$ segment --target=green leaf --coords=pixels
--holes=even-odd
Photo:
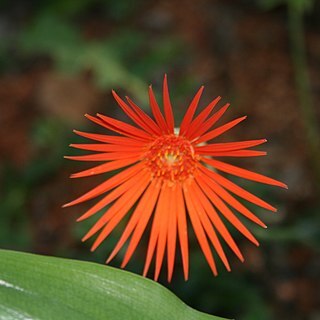
[[[165,319],[186,320],[206,320],[223,319],[199,312],[187,306],[167,289],[155,282],[132,273],[114,268],[93,263],[37,255],[4,250],[0,250],[0,319],[35,319],[39,320],[62,319],[98,319],[161,320]]]

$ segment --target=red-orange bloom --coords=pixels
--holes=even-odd
[[[150,85],[149,96],[153,119],[149,116],[127,97],[125,102],[113,91],[113,96],[121,108],[136,126],[99,114],[95,117],[86,115],[88,119],[107,129],[118,133],[118,135],[105,135],[75,131],[79,135],[98,142],[93,144],[72,144],[71,147],[97,152],[92,154],[65,157],[72,160],[87,161],[100,161],[104,163],[90,169],[70,175],[74,178],[86,177],[122,168],[121,171],[77,199],[64,206],[71,206],[105,194],[103,198],[80,217],[78,221],[89,218],[105,207],[110,206],[84,237],[83,242],[98,233],[91,250],[96,249],[107,237],[133,207],[132,213],[120,239],[108,258],[107,263],[116,255],[125,243],[130,238],[125,256],[121,267],[125,267],[133,254],[149,222],[152,221],[149,243],[143,275],[147,275],[153,256],[155,256],[155,269],[154,280],[158,279],[165,253],[167,254],[168,281],[172,279],[177,243],[179,241],[185,280],[188,278],[189,258],[187,226],[189,218],[198,242],[213,273],[218,274],[210,245],[214,248],[227,270],[231,269],[217,233],[227,244],[240,260],[244,260],[238,247],[221,218],[225,218],[239,231],[254,244],[258,245],[258,241],[240,220],[231,208],[262,227],[266,227],[264,223],[239,201],[235,195],[270,211],[277,211],[271,205],[222,176],[219,172],[223,172],[253,181],[286,188],[285,184],[265,176],[216,160],[220,157],[248,157],[265,155],[265,152],[249,149],[267,142],[265,139],[223,143],[213,143],[209,142],[243,121],[246,117],[239,118],[212,129],[228,108],[229,104],[224,105],[220,110],[212,112],[221,97],[216,98],[195,117],[195,112],[204,87],[199,89],[189,106],[180,126],[180,130],[176,133],[166,76],[163,85],[163,94],[164,116],[161,112]]]

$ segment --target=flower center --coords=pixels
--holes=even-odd
[[[193,147],[190,142],[183,137],[172,134],[170,135],[161,136],[152,143],[145,155],[146,164],[151,170],[154,177],[161,177],[166,180],[175,181],[183,181],[192,175],[196,168],[197,160],[198,160]]]

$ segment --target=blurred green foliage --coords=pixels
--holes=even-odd
[[[143,34],[134,30],[121,30],[105,40],[87,40],[82,37],[78,29],[60,18],[51,14],[46,15],[41,15],[35,19],[29,28],[24,29],[20,35],[19,42],[19,47],[25,52],[31,54],[46,54],[51,57],[59,70],[70,73],[78,73],[82,71],[91,71],[94,75],[98,86],[104,89],[108,89],[120,85],[124,87],[142,101],[146,102],[146,86],[139,76],[140,75],[152,70],[156,65],[168,63],[171,59],[179,53],[180,49],[179,42],[167,38],[158,40],[153,47],[147,49],[147,53],[139,54],[139,58],[131,65],[124,61],[132,61],[132,56],[139,51],[141,46],[146,40]]]
[[[260,5],[262,8],[267,9],[272,9],[280,5],[286,5],[295,9],[299,11],[300,12],[304,12],[310,10],[312,7],[314,0],[257,0],[259,6]]]

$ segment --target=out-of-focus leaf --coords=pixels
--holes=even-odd
[[[259,229],[256,233],[259,237],[265,241],[270,241],[270,242],[274,241],[286,243],[303,243],[307,245],[314,246],[315,248],[319,248],[320,241],[319,228],[320,224],[318,220],[314,219],[306,219],[296,222],[294,225],[290,226],[274,228],[268,232],[263,232]]]
[[[165,319],[188,320],[223,319],[199,312],[187,306],[168,290],[155,282],[137,275],[121,270],[92,263],[36,255],[4,250],[0,250],[0,319],[42,319],[46,320],[55,319],[100,319],[161,320]]]
[[[104,89],[115,88],[118,86],[124,87],[142,102],[146,102],[146,85],[126,68],[113,49],[112,44],[107,41],[87,41],[81,37],[74,27],[53,15],[40,15],[32,24],[29,28],[24,29],[20,36],[19,44],[22,50],[31,54],[48,54],[53,60],[58,68],[64,72],[71,73],[78,73],[89,69],[94,74],[97,84]]]
[[[264,9],[268,9],[266,10],[272,9],[280,5],[287,5],[301,12],[307,11],[308,10],[312,7],[313,1],[314,0],[258,0],[258,4]]]

